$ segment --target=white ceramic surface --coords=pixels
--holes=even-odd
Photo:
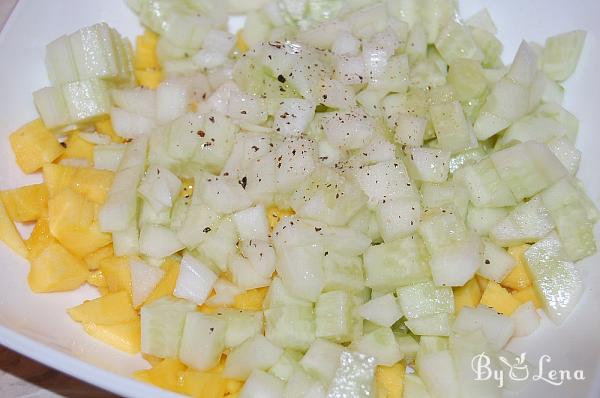
[[[163,397],[174,396],[124,377],[145,364],[141,358],[122,354],[90,338],[65,314],[65,309],[95,295],[89,288],[65,294],[35,295],[28,290],[26,280],[28,264],[0,244],[0,343],[69,374],[122,395],[133,397]],[[38,181],[40,176],[24,176],[15,164],[7,139],[9,133],[36,116],[30,93],[47,84],[43,60],[45,45],[57,36],[100,21],[106,21],[131,39],[142,30],[133,14],[125,5],[123,0],[21,0],[0,35],[0,188],[4,189]],[[461,15],[468,17],[483,7],[488,7],[499,29],[499,37],[505,45],[505,60],[510,61],[522,38],[543,43],[546,36],[574,29],[586,29],[588,34],[580,66],[568,83],[565,104],[581,121],[578,147],[583,149],[583,159],[579,176],[585,183],[591,197],[597,204],[600,198],[600,179],[596,178],[600,163],[600,138],[595,130],[600,123],[600,112],[596,109],[600,103],[600,23],[600,2],[593,0],[503,0],[461,0]],[[579,306],[560,328],[544,319],[542,327],[531,336],[511,341],[511,348],[517,352],[527,351],[529,360],[535,362],[543,354],[550,354],[553,360],[548,368],[576,370],[583,369],[586,381],[570,381],[559,387],[540,382],[532,383],[518,396],[529,397],[600,397],[600,316],[597,309],[600,305],[600,272],[597,255],[582,262],[580,266],[587,287]]]

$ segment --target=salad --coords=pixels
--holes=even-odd
[[[127,0],[146,30],[134,44],[103,22],[57,38],[45,48],[49,86],[32,93],[40,117],[11,134],[10,143],[22,172],[41,174],[44,182],[0,192],[0,240],[30,262],[29,287],[37,294],[73,290],[87,284],[98,287],[99,297],[67,310],[89,335],[121,351],[143,355],[149,364],[132,377],[192,397],[212,398],[381,397],[497,397],[522,385],[513,381],[499,388],[494,380],[474,381],[472,358],[485,352],[493,369],[501,369],[509,340],[535,332],[542,313],[558,325],[570,315],[583,291],[583,281],[575,263],[597,251],[593,228],[600,214],[576,177],[581,153],[574,145],[578,131],[578,119],[562,106],[563,82],[575,71],[586,35],[578,30],[551,37],[542,45],[523,40],[511,64],[504,65],[495,25],[486,9],[462,21],[453,0],[266,0],[213,2],[208,0]],[[14,223],[36,223],[30,237],[23,239]],[[232,34],[228,22],[243,15],[242,29]]]

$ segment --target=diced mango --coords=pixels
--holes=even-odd
[[[131,374],[132,378],[145,383],[152,384],[150,372],[150,369],[146,369],[142,370],[138,370]]]
[[[17,165],[26,173],[31,173],[40,169],[44,164],[52,162],[63,154],[65,150],[51,131],[46,128],[41,119],[36,119],[20,128],[11,134],[9,138],[13,150],[15,154]]]
[[[140,320],[137,319],[133,321],[112,325],[100,325],[93,323],[84,323],[83,326],[86,332],[93,337],[117,349],[134,355],[140,351],[141,341],[141,333]]]
[[[142,70],[156,68],[160,67],[156,51],[157,48],[158,38],[156,34],[147,32],[143,35],[137,36],[136,41],[136,48],[133,63],[135,69]]]
[[[243,382],[237,380],[227,379],[226,382],[226,394],[235,394],[239,392],[242,388],[244,384]]]
[[[29,251],[29,257],[32,258],[36,257],[49,245],[53,243],[59,243],[51,234],[49,227],[48,220],[45,218],[40,218],[36,223],[32,232],[29,238],[25,242],[26,245]]]
[[[508,253],[516,260],[516,265],[510,273],[505,278],[500,284],[511,289],[519,290],[523,289],[531,285],[532,283],[527,273],[525,266],[523,255],[526,250],[531,246],[524,243],[524,245],[509,248]]]
[[[507,316],[510,316],[522,303],[518,300],[499,284],[493,281],[489,281],[487,286],[481,298],[480,303],[492,308],[497,312]]]
[[[10,190],[0,191],[0,197],[11,219],[16,222],[26,222],[35,221],[43,217],[47,217],[48,190],[44,184],[34,184]]]
[[[164,389],[175,392],[182,393],[182,385],[181,374],[186,370],[186,366],[177,359],[175,358],[166,358],[158,364],[147,371],[150,383]]]
[[[265,299],[268,290],[267,286],[263,288],[253,289],[241,294],[236,296],[234,300],[234,307],[238,309],[244,310],[248,310],[257,311],[262,309],[264,299]]]
[[[172,295],[176,285],[177,279],[179,275],[180,263],[179,261],[173,258],[167,258],[161,267],[165,272],[163,277],[145,301],[145,305],[151,303],[162,297]]]
[[[37,293],[48,292],[66,291],[75,289],[82,285],[87,279],[89,272],[84,263],[70,253],[62,246],[56,243],[50,243],[47,247],[42,250],[37,256],[30,259],[31,267],[28,277],[28,282],[31,290]]]
[[[533,286],[528,286],[526,288],[512,292],[513,297],[517,299],[522,304],[532,301],[536,308],[542,308],[542,303],[537,295],[534,290]]]
[[[269,222],[270,228],[274,229],[280,220],[285,217],[294,215],[296,213],[291,209],[282,209],[275,206],[272,206],[267,209],[267,214]]]
[[[82,258],[109,244],[112,239],[111,235],[100,231],[96,218],[98,205],[87,200],[81,195],[67,188],[61,193],[51,197],[49,201],[49,225],[52,235],[63,245],[77,257]]]
[[[113,142],[120,143],[124,142],[124,139],[117,134],[114,129],[110,117],[99,120],[94,123],[95,132],[109,136]]]
[[[489,281],[488,279],[482,276],[478,275],[475,276],[475,277],[478,283],[480,290],[480,291],[484,291],[486,288]]]
[[[46,164],[43,169],[44,179],[46,183],[50,197],[57,195],[66,189],[70,189],[82,195],[91,202],[98,204],[102,204],[105,202],[114,178],[114,173],[110,171],[91,168],[72,167],[53,164]]]
[[[192,370],[188,370],[182,373],[182,388],[181,392],[194,398],[222,398],[225,394],[227,381],[220,374],[214,373],[200,372]]]
[[[458,314],[462,307],[466,306],[468,307],[475,308],[479,304],[481,297],[481,292],[479,284],[475,277],[467,282],[464,286],[458,287],[453,288],[454,296],[455,308],[455,312]]]
[[[65,153],[61,157],[60,159],[83,159],[88,161],[91,166],[94,159],[93,154],[95,145],[81,138],[79,130],[71,133],[69,137],[65,143],[66,147]]]
[[[219,311],[219,308],[210,306],[206,304],[204,304],[198,307],[198,311],[204,314],[210,315],[214,314]]]
[[[69,314],[74,321],[82,323],[94,323],[100,325],[112,325],[125,323],[134,321],[138,319],[138,315],[132,306],[129,294],[124,291],[115,293],[111,293],[101,297],[91,300],[86,300],[81,304],[68,310]]]
[[[140,86],[151,89],[156,89],[160,84],[163,78],[162,71],[155,69],[149,69],[147,70],[135,70],[134,73],[137,81]]]
[[[99,269],[103,272],[109,292],[116,293],[114,292],[125,291],[131,296],[131,277],[129,263],[127,257],[111,257],[101,260]]]
[[[240,392],[235,392],[237,393],[228,394],[224,397],[227,398],[239,398],[240,394]]]
[[[164,359],[155,356],[143,353],[142,356],[149,364],[153,367],[159,364]]]
[[[104,277],[104,275],[101,270],[96,270],[94,271],[90,271],[89,275],[88,276],[87,281],[89,284],[100,288],[100,287],[104,288],[108,285],[106,285],[106,280]]]
[[[242,31],[238,31],[236,35],[236,47],[241,53],[245,53],[249,50],[249,46],[243,36]]]
[[[0,240],[4,242],[9,248],[22,257],[27,258],[29,253],[24,241],[10,217],[1,200],[0,202]]]
[[[114,250],[112,244],[107,244],[109,245],[104,246],[93,252],[84,257],[83,259],[87,266],[91,270],[96,270],[100,268],[100,262],[106,258],[114,257]]]
[[[403,394],[404,378],[406,367],[404,362],[400,362],[391,367],[383,366],[378,366],[376,370],[376,383],[378,394],[378,398],[402,398]]]

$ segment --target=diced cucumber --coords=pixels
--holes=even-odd
[[[567,260],[567,256],[556,234],[551,234],[529,248],[524,255],[536,291],[543,303],[545,312],[556,324],[560,324],[573,310],[583,292],[583,284],[577,268],[573,263]]]
[[[484,59],[484,54],[477,45],[468,27],[467,27],[452,19],[448,23],[440,33],[435,43],[437,49],[447,63],[451,64],[459,58],[481,61]]]
[[[405,324],[413,334],[424,336],[449,336],[451,332],[452,315],[445,313],[438,314],[432,315],[407,320]]]
[[[256,312],[225,308],[221,308],[214,314],[217,318],[222,319],[226,322],[226,327],[224,343],[226,348],[233,348],[238,346],[247,340],[263,332],[263,313],[259,311]]]
[[[543,53],[543,71],[552,79],[558,81],[566,80],[575,70],[584,44],[586,34],[585,31],[578,30],[551,37],[547,39],[545,45]]]
[[[378,163],[370,166],[364,166],[355,171],[355,176],[360,187],[369,199],[369,205],[373,207],[385,200],[390,200],[403,197],[411,198],[415,196],[415,188],[411,186],[409,176],[403,163],[399,160]]]
[[[288,381],[293,374],[299,369],[301,369],[299,362],[302,358],[302,353],[298,351],[286,349],[283,353],[277,362],[269,369],[269,373],[281,379],[281,380]]]
[[[187,313],[194,311],[196,307],[194,303],[173,298],[166,297],[158,300],[148,305],[143,306],[141,310],[141,351],[144,353],[157,356],[162,358],[175,357],[178,355],[179,347]]]
[[[483,276],[488,279],[492,280],[499,283],[509,274],[516,264],[515,259],[510,255],[503,248],[498,246],[486,238],[482,239],[484,247],[483,252],[483,262],[476,273]]]
[[[181,250],[185,247],[177,238],[176,233],[166,226],[156,225],[143,225],[140,230],[139,243],[140,252],[145,255],[155,258],[162,258],[173,254]]]
[[[284,348],[303,350],[307,350],[315,338],[315,315],[312,307],[296,306],[285,306],[268,309],[264,311],[266,325],[265,330],[265,334],[268,339],[275,344]]]
[[[179,358],[185,364],[197,370],[202,371],[215,367],[219,362],[225,346],[226,322],[216,317],[200,313],[190,312],[186,316],[183,332],[179,349]]]
[[[377,364],[385,366],[392,366],[403,358],[403,355],[400,349],[391,328],[379,328],[353,341],[350,347],[353,350],[367,355],[375,357]]]
[[[454,313],[454,299],[451,287],[436,287],[431,281],[398,288],[397,293],[399,302],[403,313],[408,319],[412,319],[432,315],[443,313]]]
[[[471,232],[461,240],[456,242],[442,250],[432,253],[430,263],[431,273],[435,284],[439,286],[462,286],[470,280],[481,265],[482,261],[483,246],[478,235]]]
[[[552,152],[561,162],[568,171],[570,175],[575,175],[579,169],[579,165],[581,157],[581,151],[574,147],[574,146],[567,138],[563,137],[557,137],[548,142],[548,147]]]
[[[467,227],[481,236],[487,236],[496,224],[508,216],[509,210],[505,208],[489,208],[477,207],[470,205],[468,211],[466,221]]]
[[[284,352],[281,348],[271,343],[268,339],[261,335],[256,336],[247,340],[228,354],[223,373],[225,377],[237,380],[243,380],[247,379],[251,372],[255,369],[262,370],[266,370],[273,366]]]
[[[384,241],[389,242],[415,233],[421,218],[421,210],[420,201],[416,198],[398,198],[396,199],[384,200],[376,206],[376,215],[378,226]]]
[[[272,281],[263,305],[265,309],[289,306],[298,306],[312,308],[312,304],[311,302],[294,296],[287,290],[279,277],[275,277]]]
[[[492,161],[488,157],[474,165],[463,167],[454,174],[455,178],[464,183],[470,194],[471,201],[475,206],[482,207],[500,207],[513,206],[517,203],[507,183],[502,180],[496,170]]]
[[[63,35],[46,46],[46,53],[45,62],[48,75],[52,85],[57,86],[74,81],[79,80],[79,76],[70,43],[69,37]]]
[[[346,341],[350,334],[352,321],[351,317],[352,307],[350,297],[346,291],[337,290],[321,294],[315,306],[315,323],[316,327],[315,332],[315,337],[330,339],[336,341]]]
[[[545,208],[541,198],[537,196],[532,199],[518,206],[511,211],[508,216],[495,225],[490,231],[490,238],[499,245],[504,247],[526,243],[534,242],[542,238],[555,227],[548,210]]]
[[[511,318],[515,326],[514,336],[519,337],[527,336],[534,332],[538,328],[540,324],[540,316],[537,312],[534,304],[532,301],[528,301],[520,306],[511,314]]]
[[[194,252],[197,256],[208,264],[213,268],[225,271],[230,257],[235,252],[238,239],[236,231],[232,221],[228,218],[222,218],[215,226],[211,227],[211,231],[205,232],[206,226],[201,233],[207,235],[203,242],[198,246]]]
[[[301,369],[298,369],[289,379],[286,385],[284,393],[284,397],[289,398],[299,398],[306,397],[325,398],[325,388],[323,384],[309,375],[309,374]]]
[[[361,317],[372,322],[384,327],[390,327],[402,317],[402,311],[396,298],[392,293],[391,293],[375,298],[359,307],[355,310]]]
[[[414,362],[417,353],[419,349],[419,344],[414,337],[409,334],[396,334],[395,332],[397,342],[400,348],[400,350],[403,354],[407,362]]]
[[[239,398],[282,398],[285,388],[285,382],[280,379],[261,370],[254,369],[244,384],[239,394]]]
[[[408,156],[406,159],[406,163],[409,174],[414,178],[420,181],[432,182],[437,183],[443,182],[447,179],[449,170],[450,152],[444,150],[420,147],[421,148],[410,148]]]
[[[285,287],[292,294],[300,298],[315,302],[318,298],[324,286],[322,264],[325,251],[319,246],[307,246],[303,247],[290,247],[278,252],[279,257],[279,261],[276,267],[278,273]]]
[[[431,118],[440,147],[451,152],[451,154],[455,154],[467,149],[475,147],[477,142],[471,127],[467,122],[461,106],[458,100],[450,103],[433,105],[430,109]]]
[[[177,231],[177,237],[188,249],[193,249],[199,246],[209,236],[209,232],[216,228],[219,218],[218,214],[211,210],[208,206],[200,204],[196,205],[193,204],[188,206],[180,227]]]
[[[364,256],[364,264],[366,275],[366,285],[372,288],[381,289],[389,292],[394,290],[397,287],[428,280],[430,276],[430,271],[428,265],[428,255],[422,240],[417,234],[413,236],[382,244],[370,247],[366,252]]]
[[[165,272],[161,269],[150,265],[142,261],[131,259],[129,263],[131,278],[132,299],[132,303],[135,308],[141,305],[154,289],[164,275]]]
[[[201,306],[205,302],[212,290],[213,286],[217,279],[217,275],[212,270],[192,256],[186,253],[181,261],[179,273],[173,294],[177,297],[187,299]]]
[[[431,396],[427,390],[427,389],[420,377],[415,374],[405,374],[404,379],[403,398],[431,398]]]
[[[460,384],[458,380],[456,370],[452,356],[449,351],[445,350],[426,354],[420,356],[418,364],[417,371],[433,397],[457,398],[460,397]]]
[[[514,326],[511,319],[498,313],[495,310],[480,304],[477,308],[463,307],[455,320],[453,326],[453,330],[458,333],[468,333],[480,330],[488,341],[492,349],[498,350],[504,347],[513,335],[514,331]]]
[[[460,101],[468,101],[481,96],[487,91],[488,83],[483,73],[480,63],[474,60],[464,59],[458,59],[450,65],[447,78],[449,83],[452,87],[457,96]]]
[[[339,366],[331,383],[327,394],[328,398],[343,397],[368,398],[373,394],[376,363],[375,358],[362,354],[343,351],[340,356]]]
[[[329,384],[335,375],[340,363],[340,356],[344,350],[344,347],[338,344],[322,339],[316,339],[312,344],[304,356],[300,361],[300,365],[312,376],[318,379],[325,385],[329,385]]]
[[[324,292],[336,290],[355,291],[361,290],[364,286],[364,272],[361,257],[344,255],[332,252],[325,256],[323,262],[323,272],[325,284],[323,288]]]

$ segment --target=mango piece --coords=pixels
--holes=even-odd
[[[522,303],[518,300],[499,284],[493,281],[489,281],[485,290],[482,295],[480,303],[492,308],[497,312],[507,316],[510,316]]]
[[[249,50],[249,46],[243,36],[242,31],[238,31],[236,35],[236,47],[241,53],[245,53]]]
[[[226,398],[239,398],[240,392],[236,392],[236,393],[229,394],[224,397]]]
[[[128,293],[131,298],[131,277],[129,263],[127,257],[110,257],[105,259],[101,260],[99,269],[102,271],[106,280],[106,285],[109,292],[115,293],[120,291],[124,291]]]
[[[475,277],[478,283],[480,290],[480,291],[484,291],[486,288],[489,281],[488,279],[482,276],[478,275],[475,276]]]
[[[294,215],[296,213],[291,209],[282,209],[275,206],[272,206],[267,209],[267,215],[269,223],[271,230],[274,229],[280,220],[285,217]]]
[[[110,117],[98,120],[94,123],[94,127],[97,133],[103,134],[109,136],[113,142],[119,143],[123,143],[124,139],[117,134],[114,129]]]
[[[11,219],[16,222],[26,222],[35,221],[43,217],[47,217],[48,190],[44,184],[34,184],[10,190],[0,191],[0,197]]]
[[[162,71],[155,69],[149,69],[147,70],[135,70],[134,73],[137,81],[140,86],[151,89],[156,89],[160,84],[163,79]]]
[[[94,270],[96,271],[91,271],[88,276],[87,281],[90,285],[101,288],[106,288],[106,279],[104,278],[104,274],[99,270]]]
[[[165,272],[163,277],[154,289],[150,294],[144,303],[144,304],[148,304],[153,302],[162,297],[172,295],[175,288],[177,279],[179,275],[180,263],[179,261],[173,258],[167,258],[161,267]]]
[[[136,320],[124,323],[112,325],[100,325],[93,323],[84,323],[83,326],[85,331],[91,336],[121,351],[132,354],[140,353],[141,341],[141,333],[140,320],[136,318]]]
[[[160,68],[160,66],[156,52],[158,40],[158,36],[152,32],[147,31],[142,35],[136,37],[136,49],[134,54],[133,65],[135,69],[143,70],[147,69]]]
[[[166,358],[158,364],[147,371],[149,378],[151,384],[170,391],[182,393],[181,374],[186,370],[186,366],[177,359],[175,358]]]
[[[227,379],[226,382],[226,393],[227,395],[234,394],[238,393],[242,388],[244,384],[243,382],[237,380]]]
[[[214,314],[219,311],[219,308],[210,306],[206,304],[204,304],[198,307],[198,311],[204,314],[205,314],[209,315]]]
[[[113,257],[114,255],[114,250],[112,244],[107,244],[109,245],[104,246],[93,252],[84,257],[83,259],[87,266],[91,270],[96,270],[100,268],[100,264],[103,259]]]
[[[249,290],[235,297],[233,307],[242,310],[249,310],[256,311],[261,310],[263,306],[263,302],[266,296],[268,289],[267,287]]]
[[[151,366],[155,366],[159,364],[164,359],[155,356],[143,353],[142,356]]]
[[[84,263],[70,253],[62,246],[56,243],[51,243],[36,256],[31,258],[31,268],[28,277],[28,282],[31,290],[37,293],[73,290],[82,285],[87,279],[89,272]]]
[[[532,283],[527,273],[525,266],[523,255],[526,250],[531,246],[527,244],[509,248],[508,253],[516,260],[516,265],[510,273],[505,278],[500,284],[506,287],[517,290],[523,289],[531,285]]]
[[[72,167],[54,164],[46,164],[43,169],[44,178],[51,198],[61,193],[66,189],[70,189],[82,195],[88,200],[97,204],[103,204],[106,200],[114,178],[114,173],[110,171],[91,168]]]
[[[81,195],[67,188],[59,194],[51,197],[49,201],[49,225],[51,233],[57,240],[77,257],[82,258],[109,244],[112,239],[111,235],[100,231],[96,218],[98,206]]]
[[[453,288],[455,305],[455,313],[459,313],[462,307],[466,306],[468,307],[475,308],[479,304],[481,297],[481,292],[479,284],[475,277],[467,282],[464,286],[458,287]]]
[[[150,373],[150,369],[143,369],[145,370],[140,370],[136,371],[131,375],[132,377],[133,378],[137,380],[145,383],[152,384]]]
[[[98,325],[112,325],[135,321],[139,319],[137,312],[133,309],[129,295],[126,291],[121,291],[116,293],[110,293],[104,296],[91,300],[86,300],[81,304],[68,310],[68,313],[74,321],[82,323],[94,323]]]
[[[83,159],[88,161],[90,165],[93,165],[94,155],[93,157],[94,149],[95,145],[81,138],[79,130],[71,133],[65,143],[66,149],[64,153],[60,159]]]
[[[376,383],[378,394],[378,398],[402,398],[403,394],[404,377],[406,369],[404,362],[400,362],[391,367],[383,366],[378,366],[376,370]]]
[[[11,219],[1,200],[0,203],[0,241],[3,241],[9,248],[22,257],[27,258],[29,254],[29,252],[26,245],[12,220]]]
[[[512,292],[513,297],[517,299],[522,304],[532,301],[536,308],[542,308],[542,303],[541,301],[535,292],[533,286],[529,286],[523,289],[517,290]]]
[[[42,218],[37,221],[31,234],[29,238],[25,242],[26,245],[29,251],[29,257],[32,258],[37,257],[41,251],[43,251],[46,247],[52,243],[59,243],[52,235],[49,228],[49,224],[47,218]]]
[[[222,398],[225,394],[227,381],[220,374],[214,373],[200,372],[192,370],[187,370],[181,375],[182,381],[182,388],[181,392],[194,398]]]
[[[52,162],[63,154],[65,150],[61,145],[52,132],[46,128],[41,119],[36,119],[20,128],[11,134],[9,138],[17,163],[24,173],[32,173],[40,169],[44,164]]]

